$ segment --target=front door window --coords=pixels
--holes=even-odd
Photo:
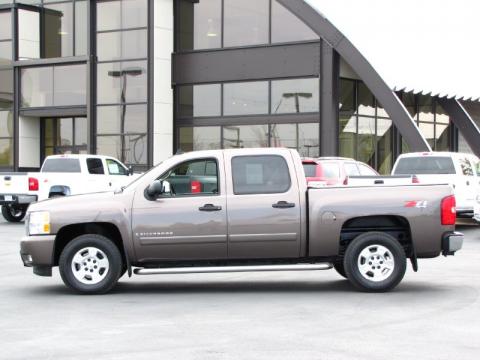
[[[83,117],[78,117],[74,118],[48,118],[42,119],[43,139],[44,146],[43,151],[44,157],[56,154],[76,154],[87,153],[87,119]]]

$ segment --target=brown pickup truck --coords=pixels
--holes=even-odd
[[[61,277],[67,286],[82,293],[104,293],[112,289],[124,273],[140,275],[186,273],[315,270],[334,268],[361,291],[387,291],[394,288],[404,277],[407,257],[417,271],[417,259],[453,254],[462,247],[463,235],[455,231],[455,199],[449,185],[431,185],[307,188],[302,162],[296,151],[285,149],[240,149],[193,152],[175,156],[158,165],[123,189],[117,191],[52,199],[33,204],[29,209],[26,220],[27,236],[21,240],[21,255],[24,265],[31,266],[36,275],[51,276],[53,266],[59,266]]]

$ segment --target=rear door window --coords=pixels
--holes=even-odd
[[[104,174],[104,168],[102,160],[99,158],[88,158],[86,161],[89,174],[93,174],[97,175]]]
[[[58,158],[53,158],[51,159],[46,159],[42,167],[41,172],[50,173],[81,173],[80,163],[78,159]]]
[[[302,163],[303,166],[306,178],[307,177],[316,177],[316,172],[317,164],[315,163]]]
[[[291,183],[288,165],[283,157],[276,155],[264,155],[260,156],[237,156],[232,159],[232,168],[233,186],[234,194],[238,195],[249,194],[259,194],[282,193],[287,192],[290,188]]]
[[[466,176],[472,176],[474,175],[472,166],[470,162],[467,158],[462,157],[460,158],[459,159],[459,164],[462,171],[462,174]]]
[[[397,166],[395,169],[394,174],[400,175],[431,174],[456,174],[455,167],[453,161],[450,157],[426,156],[419,157],[409,157],[401,158],[398,162]]]
[[[359,170],[356,164],[354,163],[348,162],[344,164],[345,168],[345,171],[348,177],[349,176],[359,176],[360,174]]]

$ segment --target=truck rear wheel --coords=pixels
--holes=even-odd
[[[2,214],[5,219],[9,222],[19,222],[23,220],[26,214],[28,206],[8,205],[2,205]]]
[[[116,284],[122,273],[124,267],[121,254],[117,246],[109,239],[103,236],[94,234],[86,234],[78,237],[69,242],[60,255],[59,264],[60,274],[65,284],[70,288],[78,292],[85,294],[102,294],[111,290]]]
[[[403,278],[406,270],[406,256],[403,248],[397,240],[389,234],[381,232],[368,232],[358,236],[351,242],[347,248],[344,259],[344,266],[347,277],[352,284],[357,288],[363,291],[370,292],[385,292],[390,290],[397,286]]]

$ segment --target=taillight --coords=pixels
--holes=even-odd
[[[412,178],[412,182],[413,184],[417,184],[420,183],[420,182],[417,176],[415,175],[413,175]]]
[[[191,181],[191,193],[200,193],[201,191],[201,185],[200,181]]]
[[[343,180],[343,185],[348,185],[348,177],[349,176],[345,177],[344,182]]]
[[[442,199],[441,206],[441,224],[444,225],[455,225],[456,219],[456,202],[455,197],[452,195],[446,197]]]
[[[38,179],[31,177],[28,178],[29,191],[38,191],[39,189],[39,184]]]

